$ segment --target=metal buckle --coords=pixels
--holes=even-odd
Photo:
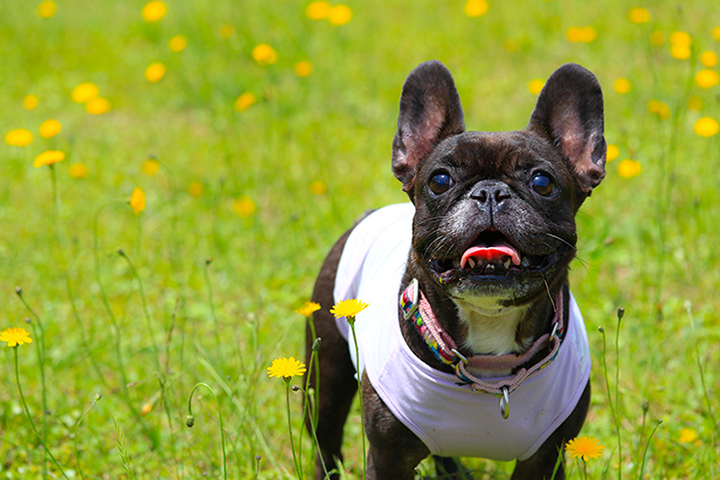
[[[551,342],[555,338],[557,330],[558,330],[559,322],[556,322],[553,327],[552,331],[548,340],[549,341]]]
[[[500,412],[503,418],[508,420],[510,412],[509,395],[509,390],[506,386],[501,388],[502,394],[503,394],[499,399],[499,404]]]
[[[467,365],[469,363],[468,359],[464,356],[456,349],[451,349],[451,352],[457,356],[463,363]]]
[[[419,307],[418,303],[419,293],[419,285],[417,279],[413,278],[408,288],[412,287],[412,292],[411,307],[404,314],[404,319],[407,320],[417,311]]]

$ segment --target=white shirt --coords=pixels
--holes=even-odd
[[[414,206],[408,203],[387,206],[372,213],[356,226],[347,241],[338,268],[334,293],[335,301],[357,298],[370,305],[356,316],[355,332],[360,352],[360,368],[357,368],[354,344],[348,323],[343,317],[337,321],[338,327],[348,342],[352,360],[360,374],[365,370],[375,390],[395,416],[423,441],[433,455],[481,457],[501,461],[529,458],[573,411],[583,392],[590,375],[590,357],[587,336],[581,314],[571,294],[569,301],[570,308],[567,332],[554,362],[528,378],[510,396],[510,417],[504,420],[499,411],[497,397],[485,393],[471,391],[467,385],[457,385],[459,378],[430,367],[415,356],[402,337],[398,317],[399,290],[411,243]]]

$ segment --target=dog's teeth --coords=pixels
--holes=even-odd
[[[521,263],[523,267],[527,267],[530,266],[530,260],[526,257],[524,257]]]
[[[505,261],[504,264],[503,263],[505,269],[509,269],[511,262],[511,260],[509,259]]]
[[[467,262],[470,267],[470,269],[473,269],[475,267],[476,263],[474,259],[473,258],[469,258]]]
[[[486,267],[486,271],[489,272],[494,272],[495,268],[495,265],[493,264],[488,264]]]

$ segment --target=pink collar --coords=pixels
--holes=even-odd
[[[562,289],[556,298],[552,332],[539,337],[528,350],[519,355],[512,354],[504,355],[475,355],[468,358],[461,354],[454,339],[442,329],[425,296],[420,290],[417,278],[400,294],[400,304],[406,320],[411,320],[429,348],[442,363],[453,366],[456,376],[461,380],[461,384],[469,385],[472,390],[491,394],[499,397],[501,415],[507,419],[509,415],[509,394],[515,391],[525,379],[547,366],[556,358],[564,335],[563,308],[563,297]],[[492,382],[479,379],[468,372],[467,367],[489,370],[512,370],[526,363],[549,343],[553,344],[550,353],[536,364],[521,368],[512,377]]]

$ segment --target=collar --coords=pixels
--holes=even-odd
[[[525,379],[546,367],[556,358],[565,332],[563,316],[563,289],[559,293],[555,302],[555,314],[552,324],[552,332],[541,335],[527,351],[520,355],[511,354],[505,355],[475,355],[467,358],[461,354],[454,339],[443,330],[436,318],[428,301],[420,289],[417,279],[413,279],[411,283],[400,295],[400,305],[404,313],[404,318],[411,321],[435,357],[444,364],[452,366],[462,385],[468,385],[474,391],[478,391],[498,396],[501,415],[507,420],[509,413],[509,395],[517,389]],[[467,366],[488,370],[513,369],[525,364],[542,349],[552,343],[549,354],[535,364],[520,368],[513,376],[493,382],[482,380],[469,373]]]

